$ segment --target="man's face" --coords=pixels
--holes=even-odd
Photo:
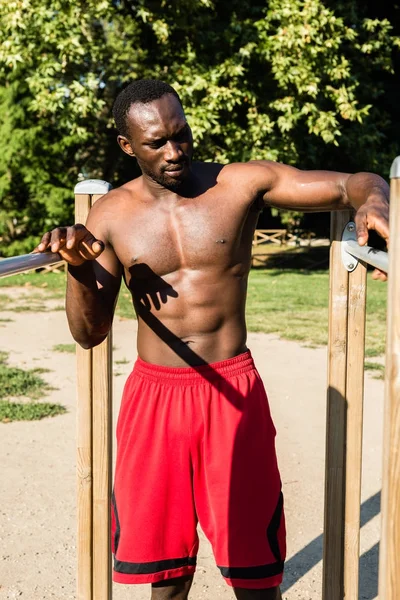
[[[173,94],[166,94],[161,98],[146,104],[136,103],[132,105],[127,116],[129,139],[119,136],[118,140],[122,149],[130,155],[135,156],[143,173],[157,183],[168,189],[177,190],[189,175],[193,152],[193,145],[192,134],[179,101]]]

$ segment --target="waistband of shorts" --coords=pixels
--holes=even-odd
[[[143,377],[160,383],[165,382],[169,384],[184,385],[206,383],[212,380],[229,378],[255,369],[254,361],[249,350],[244,353],[222,361],[193,367],[171,367],[152,364],[144,361],[138,356],[133,368],[133,373]]]

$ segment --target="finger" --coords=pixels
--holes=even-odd
[[[50,245],[51,251],[54,252],[58,252],[65,244],[66,235],[66,231],[65,228],[57,228],[51,232]]]
[[[36,248],[35,247],[34,252],[36,251],[41,252],[45,251],[48,247],[50,242],[51,234],[50,232],[46,232],[42,237],[40,242]]]
[[[85,247],[86,251],[90,249],[90,244],[93,250],[96,255],[100,254],[103,250],[104,246],[103,242],[99,241],[88,231],[84,225],[78,223],[73,226],[66,229],[66,245],[67,249],[71,249],[75,247],[79,250],[79,246],[83,241],[87,246]]]
[[[387,279],[387,275],[383,273],[380,273],[377,278],[378,280],[382,282],[386,282],[388,278]]]
[[[389,225],[388,220],[382,217],[379,217],[375,218],[370,227],[370,229],[374,229],[386,242],[388,246],[389,238]]]
[[[365,211],[358,210],[355,217],[355,221],[357,238],[358,243],[361,247],[366,244],[368,240],[368,227],[366,215]]]
[[[93,251],[98,255],[102,253],[105,247],[104,243],[100,240],[95,240],[95,242],[93,242],[92,247]]]
[[[103,251],[105,246],[103,242],[93,237],[95,236],[91,236],[81,240],[79,243],[79,251],[85,258],[90,259],[94,259],[98,257]]]
[[[388,277],[387,278],[387,273],[378,269],[375,269],[372,274],[372,278],[375,280],[383,281],[383,282],[387,281]]]
[[[66,247],[68,250],[73,249],[76,243],[76,228],[74,227],[69,227],[67,228],[66,237]]]

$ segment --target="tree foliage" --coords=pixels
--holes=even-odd
[[[127,82],[140,77],[156,77],[170,82],[180,94],[194,133],[197,157],[204,160],[241,161],[258,158],[278,160],[304,168],[331,168],[349,171],[369,169],[387,176],[388,167],[397,150],[400,131],[394,113],[400,99],[395,77],[399,67],[399,9],[393,6],[378,14],[376,4],[351,0],[342,3],[317,0],[230,0],[160,0],[0,0],[0,252],[5,255],[21,251],[21,239],[28,239],[27,246],[32,247],[31,238],[44,228],[72,218],[72,188],[79,178],[100,177],[118,184],[138,174],[134,163],[124,158],[116,145],[111,113],[112,101]]]

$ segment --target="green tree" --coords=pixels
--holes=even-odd
[[[79,178],[98,177],[112,181],[115,186],[138,174],[134,163],[124,158],[116,145],[110,108],[116,95],[129,80],[144,77],[157,77],[172,83],[180,93],[195,136],[197,158],[206,160],[239,161],[260,158],[278,160],[304,168],[324,167],[350,171],[368,169],[387,175],[389,163],[396,153],[399,133],[395,112],[399,97],[394,71],[399,63],[398,8],[392,6],[382,15],[372,3],[307,0],[232,0],[228,3],[221,0],[134,0],[0,0],[0,253],[9,255],[32,247],[32,238],[45,228],[72,218],[72,188]]]

